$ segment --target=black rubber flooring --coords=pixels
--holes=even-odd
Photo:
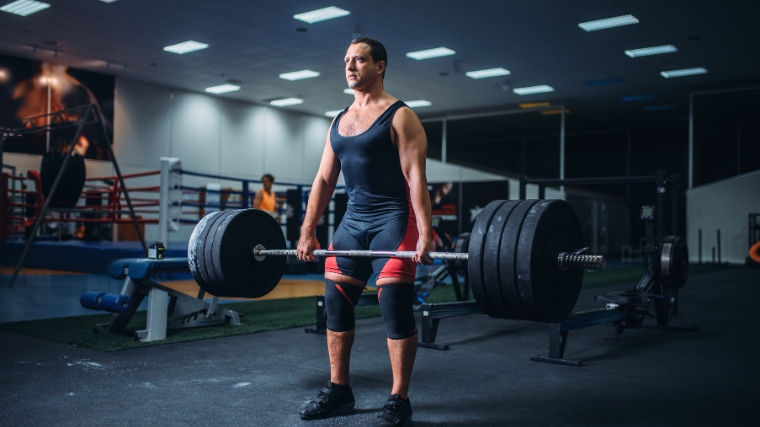
[[[681,293],[681,315],[672,319],[671,325],[701,325],[701,333],[654,330],[628,330],[616,340],[612,326],[601,326],[570,332],[566,357],[583,359],[586,366],[576,367],[531,362],[528,356],[547,353],[548,337],[546,324],[488,319],[480,314],[442,320],[437,342],[451,342],[451,351],[419,349],[410,393],[416,426],[700,426],[757,425],[758,381],[760,270],[736,269],[693,276]],[[0,331],[0,426],[190,426],[365,426],[381,408],[390,390],[391,376],[381,319],[360,319],[352,360],[352,385],[357,398],[357,414],[327,420],[301,421],[297,410],[324,385],[329,375],[324,337],[294,329],[106,353]],[[597,308],[592,294],[627,288],[619,286],[583,291],[577,309]]]

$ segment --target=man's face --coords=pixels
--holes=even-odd
[[[344,59],[345,63],[345,67],[346,77],[349,88],[354,89],[361,89],[369,86],[375,81],[382,78],[382,72],[385,66],[385,62],[381,61],[377,63],[374,62],[370,54],[370,47],[363,43],[359,43],[350,45]]]
[[[271,189],[273,181],[267,177],[263,177],[265,178],[262,178],[262,184],[265,190],[269,191]]]

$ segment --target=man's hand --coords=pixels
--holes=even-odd
[[[311,261],[315,259],[313,255],[313,251],[320,248],[319,242],[313,233],[306,233],[302,232],[297,246],[297,256],[299,260],[306,261]]]
[[[427,257],[427,253],[434,251],[434,247],[432,239],[420,237],[417,243],[417,253],[413,257],[414,262],[419,264],[426,265],[432,264],[433,261]]]

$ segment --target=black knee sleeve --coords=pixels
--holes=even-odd
[[[363,288],[362,286],[338,283],[328,279],[325,279],[325,302],[327,317],[327,329],[334,332],[345,332],[355,329],[355,322],[354,309],[360,298]]]
[[[414,291],[414,286],[411,284],[394,284],[392,285],[384,285],[378,286],[378,296],[380,308],[386,327],[387,335],[390,339],[403,339],[408,338],[416,334],[417,330],[415,317],[413,311],[413,304],[415,296]]]

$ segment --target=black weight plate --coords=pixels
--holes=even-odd
[[[536,202],[536,200],[522,200],[517,203],[506,222],[500,239],[499,256],[499,267],[501,290],[501,294],[504,300],[504,303],[507,308],[504,318],[521,319],[526,318],[526,312],[521,300],[517,284],[516,269],[518,240],[524,219],[532,207]]]
[[[506,202],[502,200],[497,200],[489,203],[480,213],[476,219],[470,236],[470,240],[468,250],[468,275],[472,292],[476,301],[485,314],[497,318],[499,313],[490,301],[486,289],[484,274],[484,253],[487,234],[491,232],[490,227],[490,223],[498,208]]]
[[[684,239],[679,236],[667,236],[662,239],[660,258],[660,269],[663,286],[677,289],[681,288],[685,285],[688,274],[688,250]]]
[[[560,269],[557,264],[558,254],[562,252],[572,253],[583,246],[580,223],[572,207],[564,200],[539,200],[530,210],[523,223],[518,241],[516,269],[517,284],[523,306],[526,310],[526,320],[554,323],[562,320],[568,316],[576,304],[582,285],[583,271],[578,269]]]
[[[266,212],[256,209],[238,210],[234,215],[223,220],[223,224],[220,228],[221,237],[220,244],[216,244],[219,237],[215,238],[213,260],[224,281],[237,296],[252,298],[257,298],[268,294],[280,281],[284,272],[287,258],[283,256],[267,256],[263,261],[257,261],[253,256],[253,248],[259,244],[268,249],[286,249],[285,237],[279,223]]]
[[[207,273],[206,262],[211,260],[204,257],[204,249],[206,240],[209,233],[222,212],[218,211],[206,215],[196,226],[190,239],[188,250],[188,255],[190,267],[196,280],[201,288],[206,292],[212,295],[218,295]],[[194,260],[195,267],[190,260]]]
[[[214,241],[224,232],[221,229],[224,219],[235,213],[235,210],[229,210],[221,213],[213,225],[207,236],[204,246],[204,256],[206,269],[209,279],[210,285],[218,292],[213,295],[233,297],[238,296],[228,286],[224,281],[214,263]]]
[[[500,274],[500,253],[501,241],[503,237],[504,228],[514,208],[522,202],[520,201],[508,201],[499,207],[491,221],[484,245],[484,260],[483,264],[484,268],[484,277],[486,292],[491,303],[498,314],[493,317],[506,318],[514,318],[515,312],[508,307],[502,294],[502,288]]]

